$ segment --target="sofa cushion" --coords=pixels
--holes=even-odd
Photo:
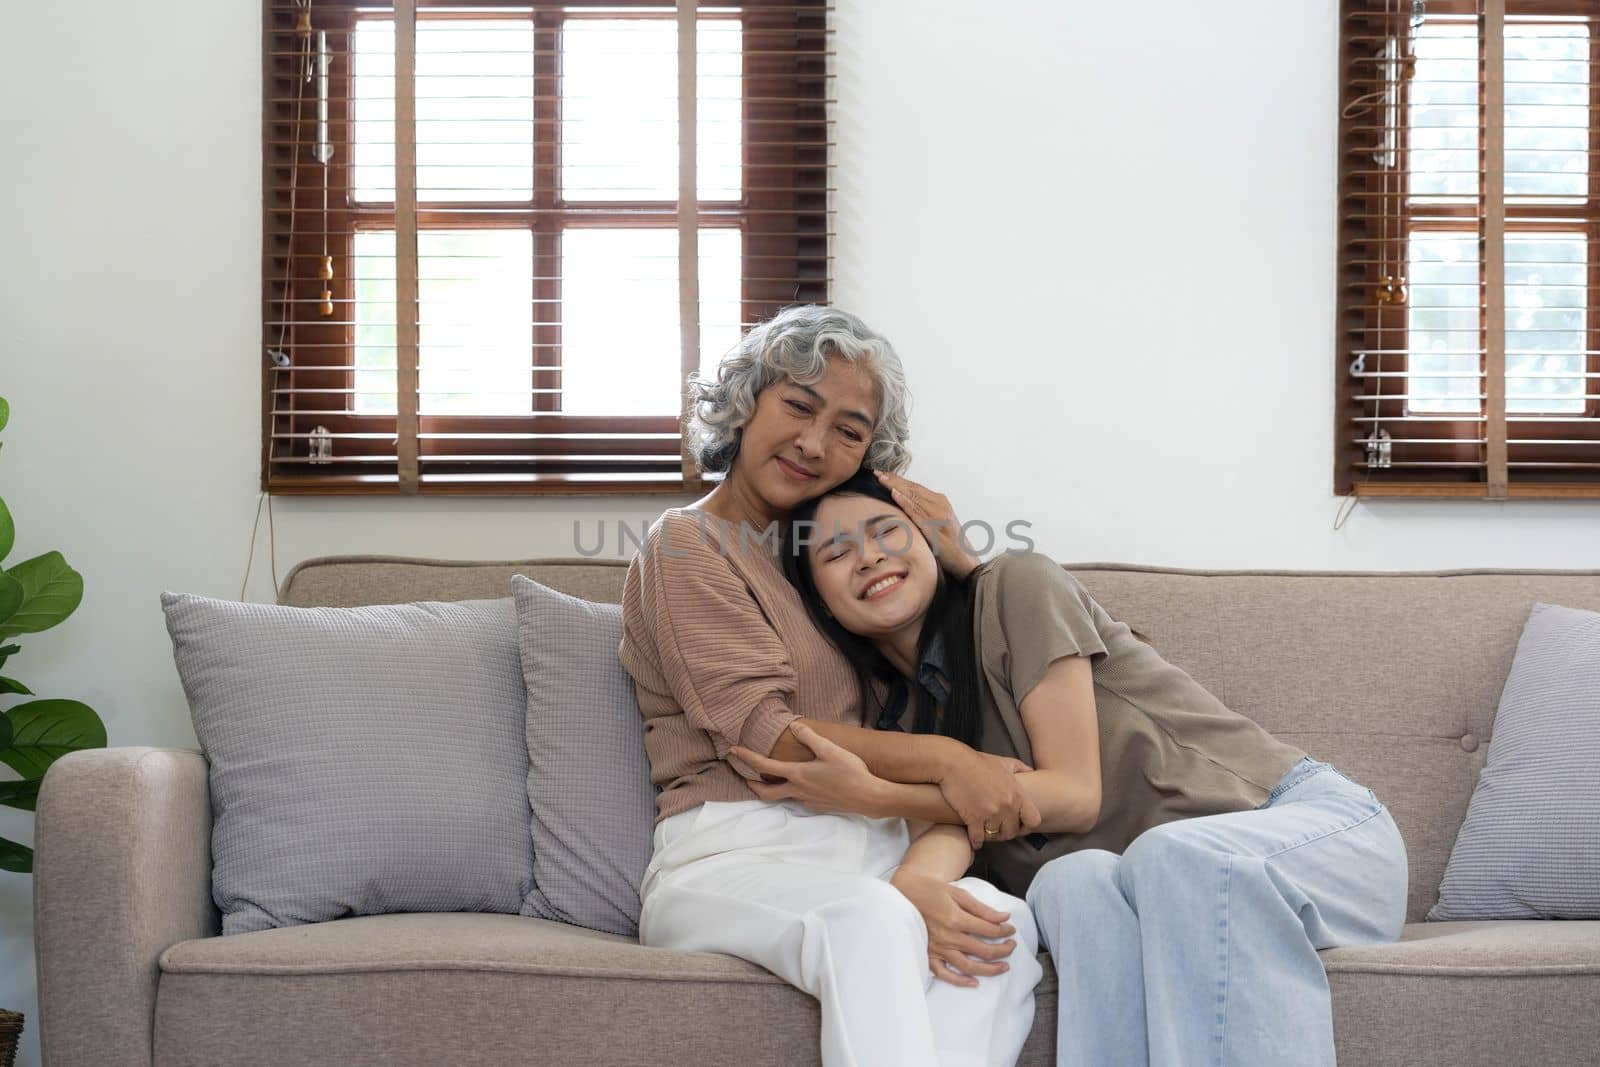
[[[1397,942],[1331,949],[1321,953],[1328,974],[1386,973],[1423,978],[1460,977],[1528,977],[1579,974],[1600,975],[1600,921],[1552,922],[1533,920],[1408,924]]]
[[[163,1067],[258,1067],[288,1063],[371,1063],[394,1067],[538,1062],[573,1067],[660,1067],[665,1064],[818,1065],[818,1002],[763,969],[730,956],[646,948],[620,937],[525,917],[457,914],[393,914],[179,943],[164,952],[155,1027],[155,1061]],[[1054,982],[1048,971],[1033,1031],[1019,1064],[1053,1067]]]
[[[1600,1013],[1593,1007],[1600,998],[1600,922],[1531,921],[1408,924],[1400,942],[1329,950],[1322,954],[1333,996],[1337,1054],[1341,1067],[1359,1064],[1420,1064],[1485,1065],[1593,1062],[1593,1050],[1600,1046]]]
[[[621,608],[614,604],[596,604],[552,590],[519,574],[512,579],[522,665],[527,691],[528,798],[532,813],[533,881],[520,913],[622,935],[636,934],[640,908],[639,889],[652,852],[656,794],[644,745],[644,721],[637,704],[634,683],[619,661],[617,651],[622,635]]]
[[[398,1065],[552,1062],[568,1065],[817,1064],[817,1002],[753,964],[727,956],[644,948],[629,939],[513,915],[393,914],[181,942],[163,952],[155,1034],[156,1062],[166,1067],[227,1063],[244,1067],[292,1062],[371,1062]],[[1600,922],[1412,924],[1398,943],[1323,952],[1332,990],[1340,1067],[1447,1062],[1468,1067],[1511,1062],[1583,1062],[1600,1040]],[[1037,1067],[1053,1065],[1056,984],[1047,956],[1034,1027],[1019,1063]]]
[[[1430,920],[1544,919],[1600,918],[1600,852],[1595,831],[1600,822],[1600,783],[1594,771],[1600,760],[1600,614],[1537,602],[1528,616],[1499,704],[1486,763],[1457,837]]]
[[[341,608],[295,608],[163,592],[161,600],[197,736],[209,764],[213,892],[225,935],[386,911],[518,911],[533,877],[526,787],[525,702],[511,599]]]

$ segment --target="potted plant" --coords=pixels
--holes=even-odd
[[[33,691],[6,671],[7,661],[21,650],[15,639],[52,628],[70,616],[82,600],[83,577],[69,566],[59,551],[51,551],[8,567],[3,566],[15,543],[15,523],[5,501],[0,497],[0,697],[33,697]],[[35,810],[41,780],[51,763],[69,751],[106,746],[106,728],[96,712],[80,701],[61,699],[33,699],[13,704],[0,713],[0,760],[22,776],[20,780],[0,781],[0,804],[28,811]],[[0,836],[0,870],[30,874],[33,867],[33,849]],[[0,1011],[0,1065],[10,1067],[23,1021],[21,1013]],[[0,397],[0,431],[9,420],[9,404]]]

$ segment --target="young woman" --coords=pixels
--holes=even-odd
[[[1032,834],[984,846],[982,858],[1003,888],[1026,895],[1059,972],[1058,1063],[1094,1067],[1143,1064],[1333,1065],[1330,994],[1317,949],[1398,938],[1404,922],[1407,879],[1405,848],[1390,814],[1372,792],[1237,715],[1112,617],[1063,568],[1037,553],[1003,554],[955,581],[933,564],[928,542],[870,473],[864,472],[793,513],[784,564],[820,626],[852,664],[864,693],[890,677],[895,694],[884,702],[879,726],[938,733],[1027,763],[1016,779],[1043,816]],[[938,790],[884,780],[849,752],[813,736],[811,762],[782,762],[734,749],[769,781],[752,787],[760,796],[880,817],[901,814],[945,820]],[[940,837],[952,872],[971,857],[960,832]]]
[[[862,727],[861,702],[849,663],[815,627],[777,560],[785,521],[795,505],[844,481],[868,459],[898,470],[905,462],[907,395],[893,348],[854,317],[832,308],[799,306],[757,327],[722,362],[715,380],[697,382],[692,441],[700,468],[727,476],[691,507],[667,509],[630,565],[624,586],[621,661],[635,680],[659,807],[652,859],[641,887],[640,939],[647,946],[727,952],[764,966],[821,1001],[821,1059],[830,1067],[1013,1065],[1032,1026],[1034,986],[1041,976],[1035,928],[1027,905],[945,861],[937,847],[948,830],[924,836],[903,817],[813,812],[798,803],[760,800],[749,787],[757,775],[733,751],[794,756],[810,752],[796,735],[851,747],[879,776],[923,782],[947,799],[946,816],[1008,833],[1038,818],[1014,780],[1013,761],[952,748],[942,737],[893,737]],[[943,931],[960,922],[966,950],[982,960],[982,983],[935,981],[928,930]],[[963,574],[977,562],[951,550],[945,564]],[[739,1017],[729,1025],[758,1029],[763,1020]]]

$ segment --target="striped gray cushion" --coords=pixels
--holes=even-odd
[[[1434,921],[1551,918],[1600,918],[1600,722],[1600,613],[1540,603],[1533,605],[1499,703],[1486,762],[1453,849],[1436,904],[1426,917]]]
[[[197,736],[209,763],[214,899],[223,915],[223,935],[359,915],[404,911],[516,912],[531,882],[524,733],[525,702],[511,599],[313,609],[238,602],[167,592],[160,596]]]
[[[527,693],[527,749],[530,759],[526,792],[532,812],[534,883],[522,907],[522,914],[628,936],[636,935],[640,905],[638,889],[651,854],[656,795],[644,746],[644,728],[632,681],[616,655],[622,636],[621,608],[615,604],[598,604],[568,596],[517,574],[512,580]]]

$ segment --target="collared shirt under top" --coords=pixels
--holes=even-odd
[[[951,692],[948,680],[943,633],[937,630],[920,658],[916,672],[917,681],[930,695],[937,705],[943,706],[949,701]],[[909,685],[903,677],[896,677],[891,684],[888,697],[876,723],[878,729],[905,731],[909,724],[903,721],[910,704]]]

